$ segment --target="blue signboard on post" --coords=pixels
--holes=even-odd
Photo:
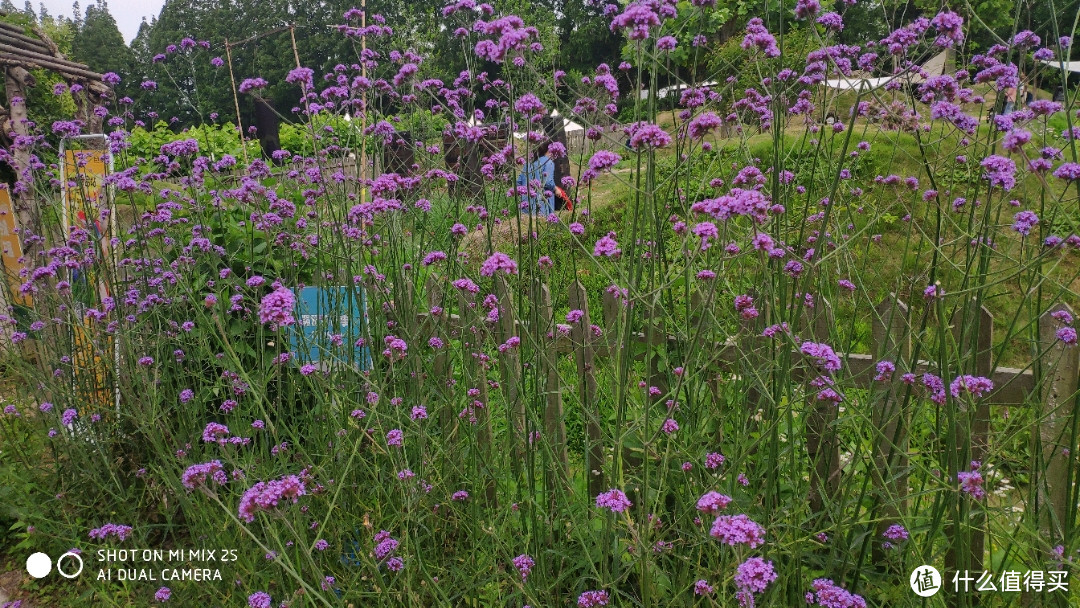
[[[298,362],[302,364],[310,363],[325,366],[336,361],[364,370],[370,369],[372,364],[369,346],[358,347],[355,342],[364,336],[367,312],[365,295],[362,288],[334,287],[303,287],[297,297],[295,314],[296,322],[291,338],[291,351]]]

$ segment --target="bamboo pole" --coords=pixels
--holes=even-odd
[[[366,189],[364,185],[367,176],[366,157],[366,149],[364,137],[364,133],[366,129],[367,109],[366,90],[362,97],[362,109],[360,139],[360,152],[358,165],[359,175],[359,189],[360,205],[364,204],[366,200]],[[366,80],[366,60],[363,58],[366,50],[366,0],[361,0],[361,29],[363,33],[361,37],[361,67],[362,75]]]
[[[227,37],[225,40],[225,47],[235,109],[237,125],[242,151],[244,157],[245,165],[250,165],[250,161],[247,154],[243,126],[241,120],[237,89],[233,70],[233,66],[231,58],[231,47]]]

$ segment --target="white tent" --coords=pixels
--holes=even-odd
[[[568,118],[563,118],[564,131],[569,132],[584,130],[583,126]],[[555,117],[561,116],[557,109],[553,109],[550,116]]]
[[[946,49],[925,62],[922,67],[929,77],[955,73],[955,63],[956,65],[955,52],[951,49]],[[913,75],[913,82],[922,82],[922,77],[917,74]]]
[[[858,76],[844,77],[826,80],[825,85],[830,88],[841,90],[870,90],[882,87],[895,78],[902,78],[905,82],[920,83],[925,80],[920,74],[912,71],[907,71],[903,74],[883,77],[870,77]],[[921,67],[928,77],[938,76],[955,72],[955,52],[951,49],[946,49],[924,62]]]
[[[1063,62],[1066,70],[1072,73],[1080,73],[1080,61],[1068,61],[1062,62],[1058,60],[1040,60],[1040,62],[1051,67],[1052,69],[1060,70]]]
[[[884,86],[895,77],[851,77],[832,79],[824,81],[827,87],[839,90],[870,90]]]
[[[690,88],[707,87],[716,86],[718,83],[714,81],[706,81],[695,85],[687,84],[679,84],[661,88],[657,90],[657,98],[664,99],[670,95],[677,94],[681,95],[683,91]],[[645,89],[639,92],[639,99],[648,99],[649,95],[649,90]]]

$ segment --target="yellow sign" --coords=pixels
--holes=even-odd
[[[30,305],[30,296],[19,296],[19,289],[21,282],[19,275],[22,265],[20,261],[22,254],[21,244],[16,231],[15,213],[8,189],[2,189],[0,193],[0,256],[4,273],[16,302],[26,305]]]
[[[99,203],[103,193],[103,179],[107,173],[108,152],[103,150],[69,150],[65,150],[65,168],[64,172],[67,207],[65,211],[65,226],[70,232],[70,228],[81,228],[97,236],[102,234],[97,220]],[[89,222],[88,217],[93,223]]]
[[[102,331],[101,327],[95,327],[95,322],[84,316],[81,325],[73,324],[73,387],[79,397],[84,399],[91,412],[100,413],[112,405],[111,384],[108,378],[109,365],[107,359],[101,356],[114,348],[113,338]],[[95,344],[95,336],[102,344]],[[100,345],[101,349],[96,348]]]
[[[84,247],[97,248],[97,264],[108,264],[110,253],[107,228],[101,224],[100,209],[105,208],[103,180],[108,171],[108,152],[103,150],[66,150],[64,161],[65,199],[64,222],[69,239],[78,231],[82,232]],[[81,324],[73,327],[74,380],[76,390],[88,400],[95,410],[109,405],[110,401],[107,361],[101,355],[115,347],[111,336],[105,335],[90,318],[84,317]],[[72,280],[73,286],[79,286],[77,297],[85,307],[94,306],[94,297],[91,291],[96,288],[98,298],[103,300],[110,293],[100,271],[92,266],[84,269],[85,274],[73,273]],[[104,343],[95,344],[95,335]]]

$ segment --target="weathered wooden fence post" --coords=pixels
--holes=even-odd
[[[558,369],[557,336],[549,287],[538,280],[534,284],[534,300],[539,306],[539,320],[547,340],[542,346],[540,357],[541,367],[540,374],[544,381],[545,404],[544,419],[544,432],[553,450],[555,460],[558,464],[557,481],[564,487],[569,488],[569,461],[566,437],[566,430],[562,399],[562,388]]]
[[[695,289],[690,295],[690,326],[694,332],[706,336],[711,336],[712,323],[708,308],[713,302],[712,298],[705,296],[699,289]],[[721,404],[721,376],[720,369],[711,369],[709,375],[704,381],[718,412]],[[722,424],[717,424],[713,440],[716,445],[722,445],[724,436]],[[699,348],[713,348],[713,344],[699,341]],[[688,380],[684,378],[684,383]]]
[[[1080,348],[1067,345],[1056,337],[1056,332],[1060,325],[1051,315],[1060,310],[1075,315],[1070,307],[1063,302],[1040,318],[1040,352],[1044,353],[1042,360],[1047,363],[1043,368],[1041,410],[1041,421],[1035,453],[1040,454],[1042,466],[1035,469],[1045,471],[1037,479],[1037,494],[1040,512],[1040,525],[1049,542],[1060,541],[1076,514],[1076,504],[1068,504],[1072,495],[1069,474],[1069,460],[1075,447],[1072,435],[1072,419],[1080,369]]]
[[[433,380],[432,384],[435,393],[443,396],[447,395],[446,379],[453,377],[453,370],[448,361],[449,335],[447,331],[449,312],[443,309],[443,280],[432,273],[425,283],[424,289],[427,297],[427,303],[429,308],[427,312],[429,321],[426,325],[431,337],[437,337],[443,341],[444,345],[435,355],[433,363]],[[454,423],[454,412],[450,409],[451,400],[444,399],[440,409],[435,412],[443,437],[449,440],[452,434]]]
[[[503,389],[506,400],[508,420],[511,431],[509,439],[514,460],[514,472],[520,472],[522,459],[527,441],[526,416],[525,405],[520,393],[521,377],[520,355],[518,347],[506,348],[499,356],[500,366],[502,371]],[[497,337],[500,342],[505,345],[511,337],[517,337],[516,319],[511,292],[504,276],[498,274],[495,279],[496,295],[498,302],[499,317]]]
[[[579,386],[578,392],[585,424],[585,469],[589,498],[593,498],[604,490],[604,457],[599,410],[597,399],[597,383],[595,375],[595,354],[593,345],[594,341],[586,289],[580,281],[576,281],[570,286],[569,297],[570,310],[579,310],[583,313],[580,321],[572,326],[571,334],[576,362]],[[610,338],[605,334],[605,340]]]
[[[908,463],[910,411],[904,407],[904,398],[898,395],[899,379],[894,375],[878,390],[872,390],[872,424],[877,433],[874,443],[874,476],[873,483],[882,516],[877,528],[877,533],[872,540],[874,561],[879,564],[884,563],[885,555],[880,542],[882,533],[890,526],[897,523],[907,508]],[[879,361],[892,361],[899,371],[906,363],[910,363],[910,343],[908,327],[908,307],[891,292],[888,297],[876,306],[872,326],[872,339]],[[876,369],[868,372],[876,374]]]
[[[473,294],[458,290],[460,331],[461,339],[465,344],[465,351],[472,351],[463,360],[463,375],[467,386],[471,383],[475,383],[476,397],[466,405],[466,411],[471,410],[475,419],[477,449],[480,455],[478,459],[481,476],[485,481],[484,497],[487,504],[494,507],[497,503],[495,475],[493,471],[493,458],[492,451],[493,437],[488,390],[487,374],[488,364],[478,356],[481,352],[486,339],[487,331],[483,322],[479,321]]]
[[[958,346],[960,360],[974,359],[974,374],[988,378],[992,377],[993,316],[985,306],[981,306],[976,315],[966,315],[959,309],[953,317],[953,334]],[[961,411],[956,431],[960,469],[967,469],[969,461],[984,461],[989,445],[990,405],[987,399],[979,399],[972,413],[964,406]],[[974,571],[982,571],[985,546],[985,513],[973,513],[970,520],[972,530],[969,549],[969,568]],[[951,549],[946,558],[947,565],[957,566],[956,557]],[[968,328],[963,326],[964,318],[970,319]],[[968,433],[968,419],[972,432]],[[963,458],[965,451],[970,458]]]
[[[667,334],[663,308],[658,301],[653,301],[644,309],[645,337],[647,348],[646,358],[649,388],[655,387],[658,391],[656,397],[650,396],[648,402],[652,405],[662,402],[668,398],[669,388],[667,373],[661,366],[663,359],[661,351],[666,350],[668,334]]]
[[[622,304],[617,294],[610,291],[605,291],[602,300],[602,313],[604,324],[604,336],[605,350],[604,355],[610,357],[614,356],[619,347],[616,342],[618,338],[618,322],[621,312]]]
[[[811,463],[810,476],[809,503],[816,518],[824,513],[826,499],[831,501],[838,493],[840,472],[836,422],[838,415],[838,405],[831,401],[817,399],[815,390],[808,390],[806,398],[806,437],[807,455]],[[823,342],[828,341],[829,329],[833,324],[831,306],[822,298],[814,308],[806,309],[802,321],[807,333],[816,341]],[[808,387],[812,378],[808,376],[806,380]]]

